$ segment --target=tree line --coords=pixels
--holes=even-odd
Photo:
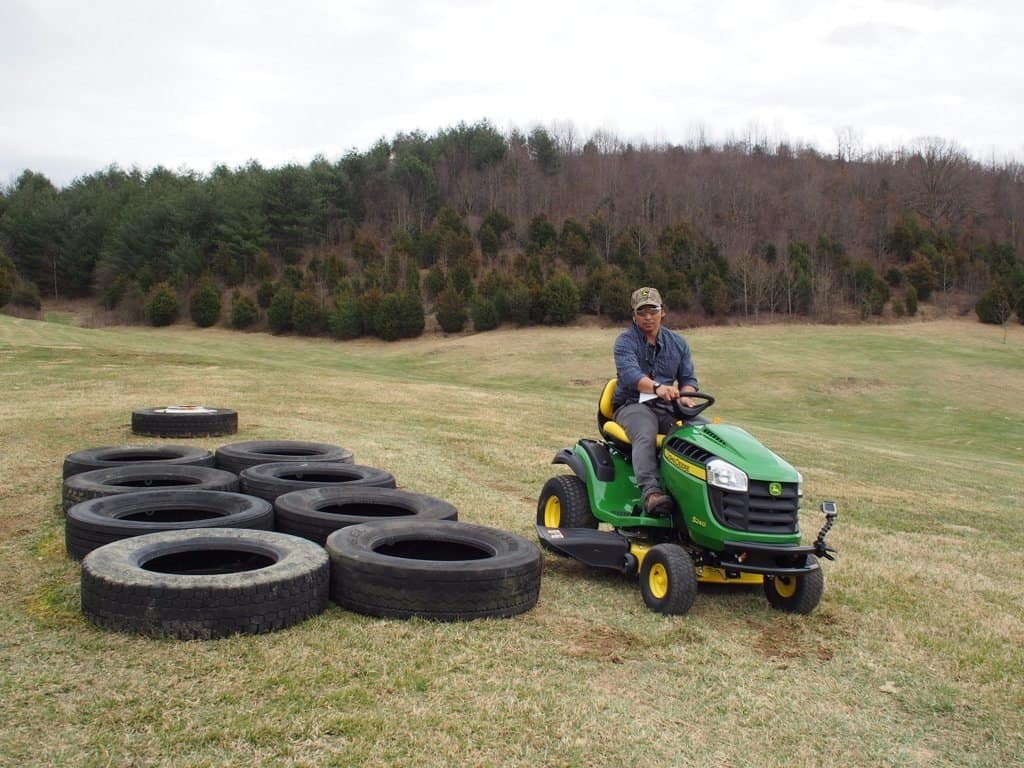
[[[58,189],[43,175],[27,169],[0,194],[0,302],[39,307],[41,297],[90,297],[125,322],[170,323],[186,310],[198,325],[266,326],[273,332],[395,338],[419,335],[431,313],[445,331],[488,330],[501,324],[568,323],[584,312],[620,321],[629,317],[628,294],[638,284],[658,285],[670,310],[686,313],[694,322],[738,316],[748,318],[914,315],[921,301],[955,301],[987,322],[1024,321],[1024,269],[1020,220],[1024,195],[1024,172],[1017,162],[980,164],[950,140],[922,139],[910,148],[865,152],[842,140],[833,155],[751,133],[718,145],[695,139],[685,145],[633,144],[601,131],[582,141],[569,126],[502,133],[484,121],[426,133],[401,134],[333,161],[318,156],[306,165],[218,167],[205,176],[188,170],[104,168]]]

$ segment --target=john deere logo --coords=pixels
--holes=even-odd
[[[782,493],[782,485],[777,482],[773,482],[769,484],[769,494],[774,497],[779,497]]]

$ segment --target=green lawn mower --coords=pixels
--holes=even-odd
[[[677,615],[688,613],[696,596],[699,583],[762,585],[770,606],[782,611],[807,615],[819,604],[825,584],[819,558],[834,560],[834,551],[824,540],[838,513],[834,501],[822,502],[825,523],[811,545],[802,544],[799,523],[802,478],[799,472],[740,427],[710,422],[699,415],[715,402],[708,393],[686,393],[698,403],[691,408],[677,405],[680,420],[677,429],[658,438],[662,486],[676,504],[671,516],[646,513],[630,462],[630,442],[622,427],[613,420],[612,402],[617,381],[613,379],[604,387],[597,412],[601,440],[583,439],[559,452],[551,463],[567,465],[575,474],[555,476],[546,482],[539,497],[536,526],[542,546],[595,567],[614,569],[630,576],[639,574],[640,589],[646,605],[655,612]]]

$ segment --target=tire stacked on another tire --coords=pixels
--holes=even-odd
[[[65,540],[68,553],[76,560],[81,560],[94,549],[114,541],[161,531],[217,527],[272,530],[274,526],[274,513],[270,502],[255,497],[222,491],[203,491],[151,490],[94,498],[72,506],[68,511],[65,523]]]
[[[231,473],[210,467],[159,463],[143,463],[88,471],[73,475],[64,480],[62,490],[63,509],[65,513],[74,505],[89,499],[120,494],[125,494],[146,490],[160,489],[238,491],[238,477]]]
[[[157,437],[202,437],[217,436],[236,433],[238,429],[238,416],[236,411],[223,408],[215,408],[199,405],[177,405],[133,410],[131,417],[132,432],[136,434]]]
[[[449,503],[433,497],[385,487],[361,486],[318,488],[288,492],[277,497],[274,503],[276,530],[300,536],[323,545],[330,534],[341,528],[375,521],[399,519],[405,522],[417,522],[423,520],[458,520],[458,510]]]
[[[328,462],[353,463],[354,457],[351,450],[335,445],[322,443],[291,440],[259,440],[234,443],[222,446],[215,451],[215,463],[218,468],[240,474],[247,468],[265,463],[296,462]]]
[[[242,492],[272,501],[283,494],[295,491],[326,487],[371,487],[396,488],[395,477],[384,470],[366,466],[335,462],[279,462],[256,465],[243,470],[239,476]]]
[[[64,478],[87,471],[146,463],[156,463],[176,465],[206,466],[213,467],[215,455],[210,451],[196,447],[173,445],[123,445],[83,449],[67,455],[64,460],[62,470]]]

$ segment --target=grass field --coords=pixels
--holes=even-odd
[[[1003,331],[964,321],[845,327],[776,326],[695,329],[689,333],[703,387],[719,397],[711,415],[742,425],[804,472],[806,539],[819,528],[818,501],[834,497],[841,510],[831,541],[841,550],[838,562],[826,565],[826,593],[818,612],[803,618],[771,612],[759,589],[702,589],[690,616],[669,619],[646,611],[634,582],[545,554],[542,594],[536,609],[515,619],[451,624],[370,619],[332,607],[316,619],[274,634],[194,643],[148,639],[97,630],[79,614],[79,567],[64,554],[59,471],[64,455],[80,448],[152,441],[130,435],[131,409],[186,402],[237,409],[239,435],[191,442],[211,449],[236,440],[287,438],[337,443],[354,451],[357,462],[393,471],[401,487],[453,501],[462,518],[532,537],[536,498],[557,450],[595,432],[596,397],[610,372],[614,328],[532,329],[387,344],[284,338],[188,328],[86,330],[55,314],[46,322],[0,318],[0,766],[718,766],[1019,766],[1024,747],[1024,533],[1024,326]]]

